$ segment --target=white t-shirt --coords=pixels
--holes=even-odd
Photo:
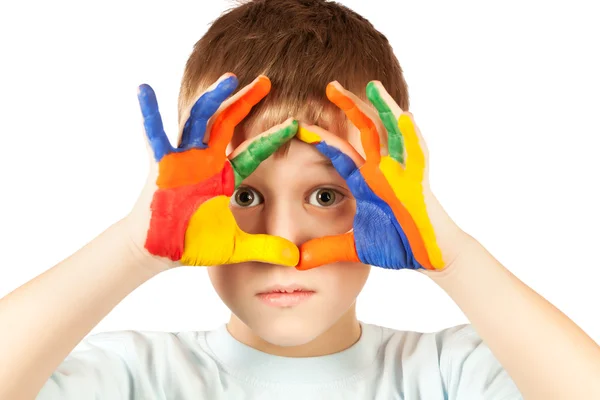
[[[335,400],[339,399],[474,400],[510,400],[523,398],[512,380],[471,325],[460,325],[432,333],[399,331],[361,322],[362,336],[352,347],[332,355],[304,358],[292,358],[269,355],[239,342],[230,335],[225,325],[211,331],[173,333],[124,331],[102,333],[88,336],[78,345],[53,374],[38,395],[37,400],[138,399],[148,400],[253,399],[302,400],[315,399]]]

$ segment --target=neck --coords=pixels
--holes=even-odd
[[[297,346],[280,346],[272,344],[264,340],[253,332],[251,328],[249,327],[236,316],[232,314],[229,322],[227,328],[231,335],[237,340],[255,349],[269,354],[286,357],[314,357],[337,353],[350,347],[357,342],[361,334],[361,329],[360,324],[356,316],[355,303],[351,308],[327,330],[310,342]]]

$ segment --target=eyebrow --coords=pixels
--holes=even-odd
[[[311,162],[311,164],[321,165],[327,167],[333,167],[333,164],[331,160],[327,158],[325,159],[321,159]]]

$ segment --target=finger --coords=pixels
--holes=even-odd
[[[182,149],[197,148],[205,148],[206,146],[203,141],[208,120],[217,111],[220,106],[234,91],[238,85],[238,81],[235,75],[229,73],[224,75],[203,94],[199,98],[191,109],[189,117],[184,126],[180,143],[178,147]]]
[[[388,149],[390,157],[404,165],[404,147],[402,134],[398,126],[398,119],[402,111],[380,82],[378,81],[371,81],[367,86],[366,91],[367,97],[377,110],[387,132],[388,145]]]
[[[231,140],[236,125],[240,123],[248,114],[253,107],[269,93],[271,86],[270,80],[266,76],[262,75],[231,98],[229,104],[220,112],[215,116],[215,120],[209,131],[208,146],[213,148],[216,153],[225,152],[227,145]]]
[[[234,248],[233,253],[228,263],[237,263],[249,261],[255,261],[292,267],[297,265],[299,260],[299,250],[297,246],[291,242],[283,238],[275,236],[263,234],[249,234],[238,228],[235,237]]]
[[[242,143],[230,156],[230,160],[235,176],[235,185],[236,187],[245,179],[265,160],[284,144],[296,135],[298,127],[298,121],[291,118],[259,135]]]
[[[425,143],[423,139],[411,113],[407,112],[403,112],[398,119],[398,125],[404,139],[407,156],[405,167],[405,172],[422,180],[425,175],[425,171],[427,167],[427,151]]]
[[[302,141],[315,146],[319,152],[331,160],[332,164],[338,173],[347,181],[351,174],[363,165],[365,161],[356,150],[347,142],[333,134],[315,125],[305,125],[301,124],[297,136]]]
[[[166,154],[172,153],[173,149],[164,130],[162,120],[159,112],[158,105],[155,93],[151,87],[146,84],[141,84],[138,89],[138,99],[142,113],[144,126],[147,137],[155,159],[158,163]]]
[[[330,236],[310,240],[301,245],[300,250],[300,261],[296,269],[301,270],[308,270],[322,265],[345,261],[354,262],[360,262],[354,243],[354,235],[352,231],[342,235]]]
[[[327,97],[337,106],[342,109],[351,122],[358,128],[361,134],[361,140],[366,156],[367,162],[371,163],[378,164],[381,156],[382,151],[386,152],[385,148],[382,148],[380,137],[383,133],[378,131],[378,128],[375,122],[377,118],[371,110],[369,110],[365,103],[353,94],[342,87],[339,83],[334,81],[328,84],[326,91]]]

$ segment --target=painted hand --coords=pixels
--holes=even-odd
[[[271,85],[267,77],[261,76],[230,99],[228,104],[221,105],[237,87],[237,78],[231,74],[226,74],[196,101],[184,126],[180,144],[176,149],[172,147],[164,131],[154,91],[147,85],[140,85],[138,96],[147,137],[158,171],[150,208],[150,221],[145,240],[144,247],[150,254],[179,262],[184,265],[205,266],[235,263],[246,261],[258,261],[293,266],[298,262],[298,248],[292,243],[282,238],[266,235],[252,235],[242,231],[238,226],[229,208],[229,199],[236,187],[282,144],[293,137],[297,131],[297,121],[290,119],[242,145],[231,154],[238,154],[230,159],[225,153],[234,131],[235,126],[247,116],[253,106],[269,93]]]
[[[338,261],[354,261],[390,269],[414,269],[441,270],[455,254],[447,234],[459,232],[458,228],[446,214],[430,191],[427,174],[427,149],[411,114],[401,110],[379,82],[373,81],[367,85],[367,97],[377,110],[381,121],[367,104],[335,82],[329,84],[326,92],[329,99],[344,111],[349,120],[360,130],[362,146],[366,155],[366,160],[347,142],[317,126],[300,126],[298,136],[302,141],[313,145],[324,155],[330,159],[338,172],[346,181],[356,200],[356,212],[352,231],[342,235],[325,237],[308,241],[301,246],[300,262],[297,268],[303,270]],[[380,137],[387,138],[387,146],[380,146]],[[388,134],[381,134],[384,129]]]

